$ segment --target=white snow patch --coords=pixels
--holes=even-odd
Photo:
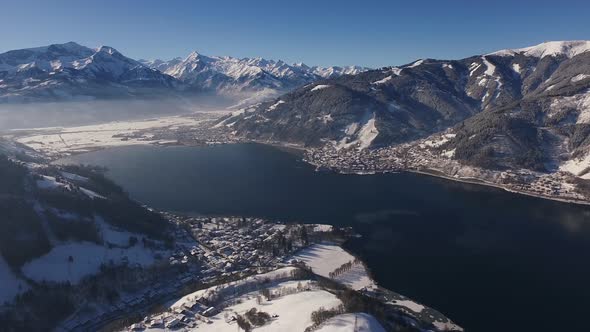
[[[470,72],[469,75],[470,76],[472,76],[480,67],[482,65],[476,62],[473,62],[469,67]]]
[[[565,171],[577,176],[583,176],[590,167],[590,152],[586,156],[579,158],[569,160],[561,165],[559,168],[561,171]]]
[[[413,301],[409,300],[398,300],[393,303],[392,304],[404,307],[416,313],[420,313],[425,307]]]
[[[350,136],[355,134],[358,129],[359,123],[357,122],[353,122],[346,127],[344,131],[346,135]]]
[[[348,332],[352,331],[357,332],[385,332],[385,330],[377,320],[371,315],[364,313],[353,313],[351,314],[343,314],[331,318],[321,325],[317,332]]]
[[[400,76],[403,69],[403,68],[396,67],[392,67],[391,70],[392,74],[398,76]]]
[[[391,80],[394,77],[391,75],[389,76],[388,76],[380,80],[372,82],[371,84],[376,85],[384,84]]]
[[[433,147],[439,147],[448,142],[448,141],[456,136],[456,134],[450,133],[449,134],[445,134],[438,136],[433,136],[423,142],[424,146]]]
[[[271,111],[275,110],[278,106],[285,103],[285,101],[281,100],[278,101],[274,104],[269,107],[266,111]]]
[[[449,321],[446,322],[436,321],[432,323],[438,330],[445,331],[463,331],[463,328]]]
[[[409,65],[404,68],[413,68],[419,66],[425,62],[423,61],[425,60],[421,59],[419,60],[418,60],[414,62],[410,65]]]
[[[375,114],[360,130],[358,134],[359,149],[362,150],[369,147],[374,139],[378,136],[379,132],[375,125]]]
[[[454,157],[455,151],[457,149],[453,149],[449,150],[446,150],[441,153],[441,155],[450,159]]]
[[[106,199],[105,197],[95,192],[82,187],[80,187],[80,190],[86,195],[90,198],[93,199],[97,198],[100,199]]]
[[[496,68],[496,66],[489,62],[485,56],[483,56],[482,59],[487,68],[485,72],[485,74],[489,76],[493,76],[495,72]]]
[[[330,232],[333,230],[333,226],[332,225],[322,224],[315,224],[314,227],[314,232]]]
[[[574,76],[571,80],[571,82],[578,82],[588,78],[590,78],[590,75],[586,74],[581,74]]]
[[[316,85],[315,87],[311,89],[311,93],[312,92],[328,88],[332,85]]]
[[[517,73],[520,74],[521,72],[521,68],[519,64],[517,63],[516,63],[512,65],[512,69]]]

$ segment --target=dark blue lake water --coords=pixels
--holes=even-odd
[[[295,155],[271,147],[251,144],[208,147],[160,147],[144,146],[115,148],[72,157],[68,161],[109,167],[108,176],[121,185],[136,199],[158,209],[189,213],[254,216],[285,220],[353,226],[363,237],[346,245],[365,259],[379,284],[439,310],[470,331],[589,331],[590,325],[590,208],[570,205],[509,193],[501,190],[408,173],[358,176],[316,172]]]

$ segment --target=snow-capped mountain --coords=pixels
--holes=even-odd
[[[354,148],[361,149],[409,142],[452,127],[456,134],[448,143],[448,150],[455,149],[454,158],[489,167],[520,167],[538,169],[554,167],[573,157],[585,161],[587,170],[590,157],[590,41],[568,41],[563,42],[549,42],[521,49],[505,50],[458,60],[442,60],[424,59],[402,66],[362,72],[353,77],[345,76],[315,82],[268,102],[235,113],[222,121],[232,132],[251,138],[290,142],[314,146],[333,144],[338,148]]]
[[[168,61],[158,60],[141,60],[143,64],[159,70],[166,74],[174,77],[186,84],[193,90],[214,93],[226,96],[244,97],[262,96],[277,95],[322,78],[330,78],[345,75],[353,75],[368,69],[356,66],[344,67],[310,67],[301,63],[290,65],[280,60],[276,61],[259,58],[243,58],[208,56],[193,52],[184,59],[177,58]]]
[[[154,92],[166,94],[173,93],[180,84],[174,78],[157,71],[123,55],[112,47],[104,46],[93,49],[71,42],[63,44],[55,44],[43,47],[9,51],[0,55],[0,101],[9,102],[52,100],[125,97],[154,95]]]
[[[94,99],[175,96],[194,97],[200,94],[217,95],[248,103],[255,102],[273,97],[318,79],[358,73],[366,69],[359,67],[311,67],[301,64],[289,65],[282,61],[267,60],[260,58],[209,57],[194,52],[184,59],[176,58],[168,61],[156,60],[135,60],[127,57],[111,47],[103,46],[93,49],[71,42],[40,47],[10,51],[0,54],[0,102],[30,102],[50,100],[79,100]]]

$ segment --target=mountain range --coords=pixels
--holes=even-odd
[[[168,60],[134,60],[107,46],[92,49],[72,42],[0,53],[0,103],[124,98],[143,99],[169,97],[211,96],[229,98],[245,106],[221,120],[217,125],[229,129],[233,134],[250,139],[295,143],[310,147],[332,146],[336,149],[371,149],[413,142],[444,131],[451,134],[444,144],[434,148],[465,164],[492,169],[523,168],[539,171],[569,170],[579,177],[590,177],[590,41],[554,41],[520,49],[511,49],[454,60],[421,59],[405,65],[371,70],[360,67],[335,67],[323,68],[263,59],[207,56],[194,52],[187,57]]]
[[[280,94],[318,79],[358,73],[366,69],[359,67],[309,67],[303,64],[290,65],[285,62],[255,58],[210,57],[193,52],[186,59],[176,58],[170,61],[154,60],[135,60],[127,57],[111,47],[104,46],[94,49],[71,42],[63,44],[54,44],[48,46],[10,51],[0,54],[0,102],[26,102],[122,98],[146,98],[178,96],[183,97],[195,97],[203,94],[223,96],[239,101],[245,98],[262,99]]]
[[[538,170],[553,170],[574,159],[585,165],[576,175],[585,176],[590,168],[590,41],[565,41],[561,42],[548,42],[527,48],[507,50],[455,60],[422,59],[406,65],[366,71],[350,76],[343,76],[322,80],[306,85],[280,97],[234,113],[221,120],[220,125],[224,125],[237,135],[253,139],[294,143],[312,147],[332,145],[337,149],[352,148],[360,150],[413,142],[438,132],[449,131],[451,139],[438,149],[453,152],[453,158],[465,163],[488,168],[524,168]]]

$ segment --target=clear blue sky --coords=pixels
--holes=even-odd
[[[112,46],[132,58],[169,58],[186,55],[193,50],[209,55],[228,55],[240,57],[262,57],[318,65],[348,65],[355,64],[376,67],[401,64],[425,57],[451,59],[507,48],[523,47],[549,40],[590,39],[590,1],[498,0],[373,1],[369,0],[345,1],[301,0],[297,1],[215,0],[200,1],[160,0],[79,0],[75,1],[55,0],[2,0],[0,20],[0,51],[73,41],[92,47],[103,45]]]

